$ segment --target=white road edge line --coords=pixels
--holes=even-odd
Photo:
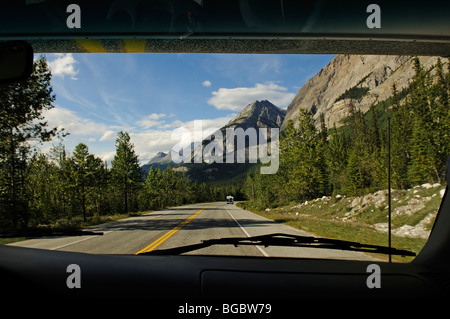
[[[97,237],[99,236],[97,235],[95,236],[91,236],[77,241],[66,244],[56,247],[55,247],[49,250],[55,250],[68,246],[81,242]]]
[[[50,250],[55,250],[69,246],[75,244],[88,240],[94,238],[98,237],[100,235],[95,235],[93,236],[92,236],[78,240],[79,241],[72,242],[62,245],[49,249]],[[153,217],[149,219],[155,219],[161,216],[161,215],[165,215],[168,214],[174,211],[168,211],[155,216],[150,216]],[[103,232],[103,235],[109,233],[114,232],[112,231],[107,231]],[[143,216],[151,215],[151,213],[146,213],[148,214],[144,214]],[[130,219],[135,217],[129,217]],[[116,222],[118,221],[113,221],[113,223]],[[126,219],[128,219],[127,217]]]
[[[227,212],[238,225],[241,229],[246,235],[248,237],[252,237],[249,234],[242,226],[234,217],[227,209],[228,208],[224,207]],[[265,257],[269,257],[269,254],[258,245],[255,245],[255,246]]]
[[[50,250],[56,250],[62,248],[78,243],[94,238],[101,236],[102,235],[96,235],[92,236],[78,240],[79,241],[72,242],[59,246],[49,249]],[[110,233],[114,231],[107,231],[102,233],[104,234]]]

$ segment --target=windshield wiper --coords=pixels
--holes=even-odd
[[[272,234],[249,237],[233,237],[205,240],[200,243],[161,250],[156,250],[139,254],[140,255],[176,255],[203,248],[215,245],[233,245],[236,247],[240,245],[278,246],[301,247],[331,249],[357,251],[406,256],[417,256],[414,252],[381,246],[375,245],[363,244],[356,242],[332,239],[306,236],[300,236],[289,234],[276,233]]]

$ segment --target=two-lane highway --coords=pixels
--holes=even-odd
[[[306,236],[312,236],[302,231],[283,225],[224,202],[215,202],[181,206],[107,223],[86,229],[95,233],[90,235],[76,236],[53,237],[25,240],[10,245],[43,249],[69,251],[98,254],[134,254],[200,243],[204,240],[228,237],[246,237],[263,235],[275,233],[285,233]],[[186,254],[200,254],[281,257],[297,257],[365,260],[376,260],[364,254],[357,252],[311,248],[286,247],[272,246],[266,247],[247,245],[241,245],[237,247],[230,245],[216,245],[189,252]]]

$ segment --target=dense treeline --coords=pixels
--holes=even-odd
[[[63,144],[54,145],[48,154],[32,151],[33,144],[51,141],[55,137],[64,137],[67,133],[56,128],[49,128],[42,115],[44,111],[53,108],[54,95],[50,84],[51,74],[45,58],[41,57],[35,61],[33,74],[30,78],[17,83],[0,85],[0,228],[25,227],[40,225],[55,225],[61,222],[65,224],[74,219],[87,221],[100,216],[158,209],[171,206],[197,202],[207,202],[225,199],[229,192],[236,192],[233,186],[214,185],[192,182],[186,176],[169,167],[163,171],[152,168],[146,177],[142,171],[130,137],[126,132],[119,132],[116,141],[116,154],[109,168],[99,157],[90,153],[86,144],[79,143],[69,156]]]
[[[82,143],[78,144],[71,156],[67,156],[64,145],[60,144],[52,148],[49,154],[35,153],[27,162],[24,184],[26,188],[24,192],[28,195],[28,207],[27,216],[23,216],[22,224],[30,225],[45,224],[53,224],[59,221],[65,222],[70,219],[82,217],[84,221],[104,215],[109,215],[160,209],[167,207],[199,202],[207,202],[225,199],[228,191],[233,191],[231,187],[214,186],[206,183],[199,184],[191,181],[187,176],[176,171],[170,166],[163,171],[151,167],[146,177],[139,166],[138,157],[134,152],[134,146],[130,142],[130,136],[125,132],[119,132],[116,142],[116,153],[110,169],[101,159],[90,153],[87,146]]]
[[[419,59],[414,58],[415,74],[409,86],[399,93],[394,85],[391,98],[374,105],[365,115],[351,104],[351,114],[340,127],[327,128],[322,115],[319,130],[315,125],[311,113],[305,110],[300,111],[298,128],[290,121],[280,137],[280,167],[276,175],[261,175],[258,169],[249,173],[245,185],[245,193],[250,202],[258,208],[273,207],[295,201],[302,201],[328,195],[358,195],[387,188],[388,178],[388,140],[390,140],[391,158],[391,184],[393,188],[404,189],[426,182],[444,182],[445,164],[450,151],[449,73],[445,73],[442,61],[438,59],[436,64],[428,71],[420,63]],[[391,130],[388,136],[388,117]]]

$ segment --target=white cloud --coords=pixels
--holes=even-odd
[[[166,121],[161,119],[168,117],[172,117],[173,115],[174,114],[169,115],[162,113],[153,113],[148,115],[135,123],[142,127],[146,129],[148,129],[152,127],[160,127],[165,125]]]
[[[148,129],[152,127],[159,127],[165,123],[165,121],[159,121],[151,120],[145,119],[147,120],[142,120],[137,122],[137,124],[138,124],[146,129]]]
[[[58,127],[63,128],[71,134],[66,138],[65,144],[71,148],[76,146],[74,145],[82,140],[93,143],[88,145],[91,153],[95,154],[105,161],[109,162],[113,159],[115,152],[114,141],[118,130],[124,130],[129,133],[139,159],[142,164],[146,163],[159,151],[169,152],[176,145],[182,141],[177,136],[173,138],[172,133],[177,129],[182,128],[188,132],[189,141],[196,142],[206,137],[230,121],[236,114],[230,114],[221,118],[204,119],[189,121],[181,121],[174,118],[174,114],[154,113],[150,114],[140,121],[142,125],[141,127],[120,127],[109,125],[86,118],[84,118],[74,111],[58,106],[47,111],[44,115],[49,127]],[[156,127],[148,126],[150,121],[159,121],[163,123]]]
[[[100,138],[99,141],[110,141],[115,140],[115,134],[117,133],[113,132],[115,131],[110,130],[106,131]]]
[[[287,91],[288,89],[272,82],[263,84],[258,83],[253,87],[242,87],[227,89],[229,88],[220,88],[219,90],[212,92],[213,96],[208,100],[208,104],[213,105],[216,109],[227,110],[240,111],[247,105],[257,100],[268,100],[272,103],[280,107],[286,107],[291,102],[295,95],[295,93],[291,93]]]
[[[48,64],[51,70],[52,75],[55,76],[64,78],[67,74],[72,80],[77,80],[76,76],[80,70],[75,69],[75,63],[78,63],[74,58],[71,53],[65,54],[59,53],[54,55],[57,57],[52,61],[49,61]]]
[[[93,121],[92,120],[80,117],[77,113],[68,109],[61,107],[58,106],[46,111],[44,115],[49,127],[56,127],[63,128],[72,135],[80,135],[84,136],[104,134],[108,129],[107,125]]]
[[[156,120],[166,117],[167,117],[167,114],[163,113],[153,113],[151,114],[150,114],[146,117],[147,119]]]
[[[281,68],[281,61],[278,59],[280,58],[272,58],[268,59],[265,59],[260,66],[258,70],[259,75],[260,74],[273,73],[279,73]]]
[[[184,122],[183,122],[179,120],[175,120],[169,123],[166,123],[166,122],[158,126],[158,128],[163,129],[167,129],[176,128],[182,126]]]
[[[130,133],[131,142],[134,144],[135,150],[139,157],[140,163],[147,163],[153,156],[153,155],[159,151],[165,151],[169,150],[173,147],[174,143],[171,139],[171,130],[164,131],[162,130],[148,130],[143,132]]]
[[[106,152],[104,152],[98,155],[98,157],[102,159],[103,161],[107,161],[108,163],[112,161],[113,160],[116,153],[115,149],[114,151]]]
[[[204,119],[184,122],[177,120],[167,123],[166,123],[159,128],[130,133],[131,140],[135,147],[136,152],[139,156],[141,163],[146,163],[159,151],[169,152],[175,145],[180,143],[182,136],[177,136],[181,139],[174,139],[172,133],[179,129],[189,132],[189,140],[187,143],[198,141],[196,137],[206,138],[207,136],[227,123],[236,115],[234,113],[227,116],[213,119]],[[200,134],[196,134],[196,130],[201,130]]]
[[[105,160],[109,160],[109,158],[104,156],[107,152],[115,152],[114,142],[110,142],[114,139],[114,134],[120,129],[91,119],[82,117],[78,113],[63,107],[56,105],[55,107],[43,113],[44,120],[48,122],[48,127],[53,128],[53,127],[64,128],[69,135],[63,139],[63,143],[69,153],[73,151],[75,147],[78,143],[84,143],[88,145],[90,153],[95,154]],[[45,153],[48,148],[56,141],[51,141],[36,147],[36,148]]]
[[[210,87],[212,83],[208,80],[205,81],[204,82],[203,80],[202,85],[206,87]]]
[[[206,135],[211,134],[213,130],[219,129],[220,128],[229,122],[236,114],[230,114],[230,115],[223,117],[211,119],[202,119],[191,121],[185,122],[178,126],[186,129],[193,132],[195,130],[193,129],[201,128],[202,131],[204,136],[202,137],[206,137]]]

